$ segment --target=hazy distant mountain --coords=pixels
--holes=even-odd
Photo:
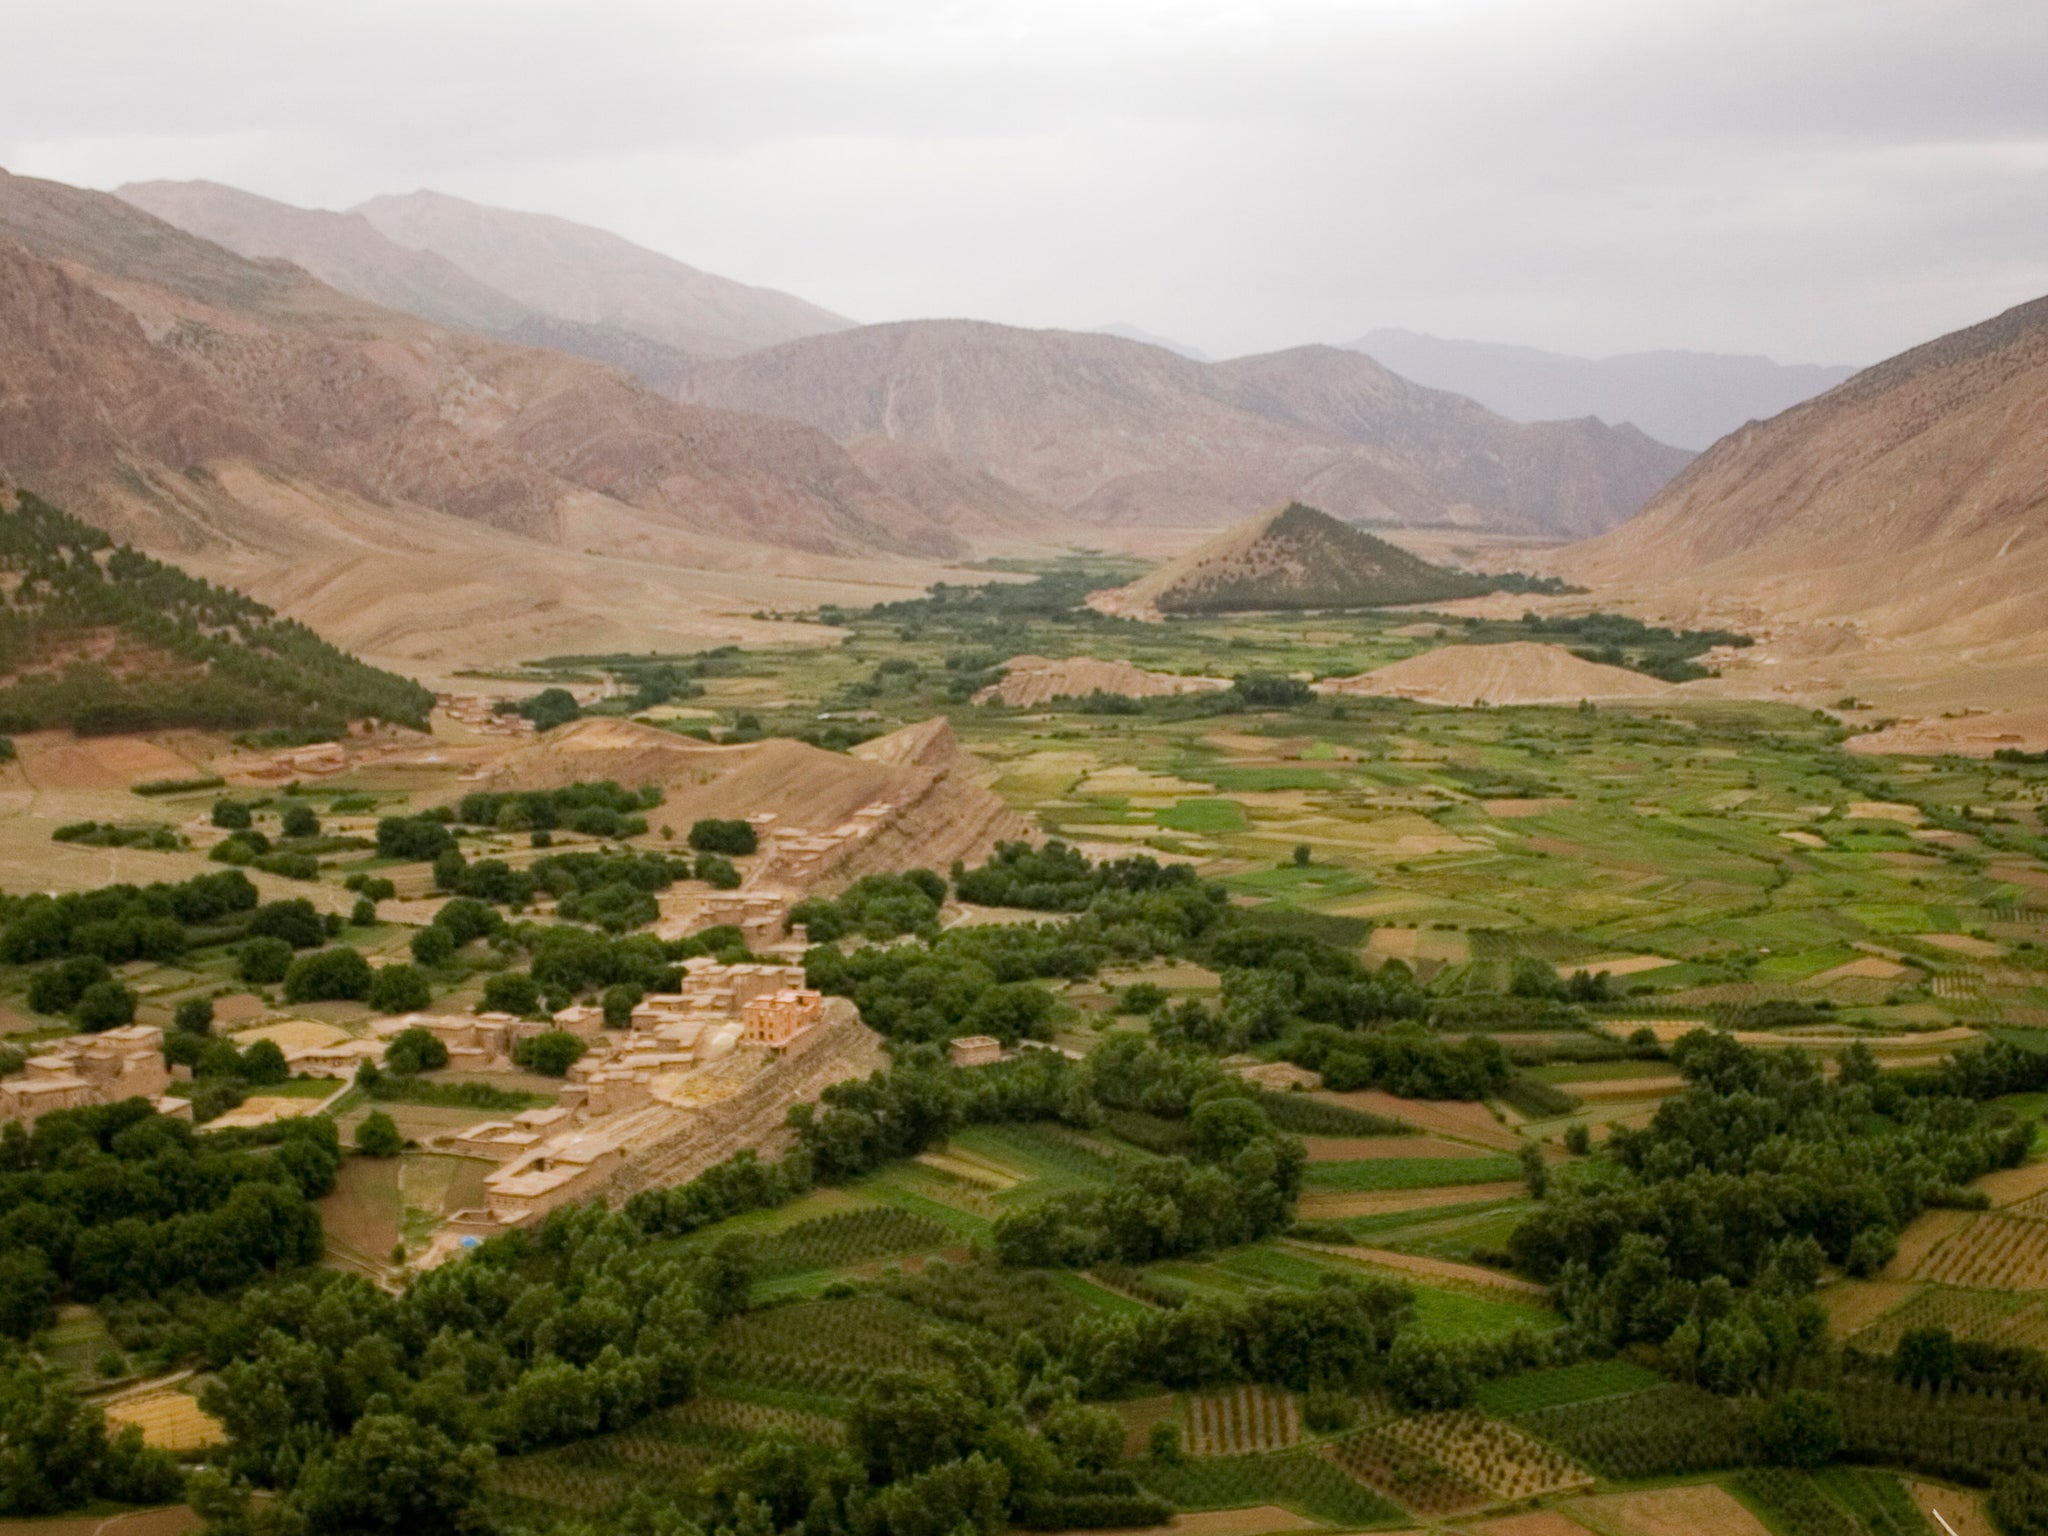
[[[564,320],[532,308],[474,278],[438,253],[404,247],[384,236],[361,214],[302,209],[213,182],[141,182],[118,188],[115,195],[165,221],[250,258],[288,260],[341,292],[435,323],[525,345],[544,346],[618,366],[664,392],[672,392],[693,361],[687,354],[622,328]]]
[[[610,557],[612,582],[636,581],[640,564],[732,543],[819,556],[952,556],[964,547],[944,521],[955,514],[998,522],[1016,514],[1012,495],[977,504],[975,482],[915,465],[917,503],[896,495],[830,437],[795,422],[686,405],[587,360],[442,327],[338,292],[284,261],[251,261],[110,195],[0,172],[0,472],[127,538],[275,599],[295,613],[338,611],[350,644],[380,639],[378,608],[415,582],[415,560],[433,561],[435,602],[485,609],[506,626],[548,619],[556,569]],[[397,265],[385,274],[394,285],[418,275],[439,301],[490,304],[436,271]],[[421,602],[409,595],[391,624],[417,624]],[[363,263],[389,255],[359,240]]]
[[[915,444],[992,475],[1085,522],[1168,525],[1232,525],[1252,509],[1302,499],[1347,519],[1416,525],[1442,524],[1583,537],[1631,515],[1691,457],[1628,428],[1591,421],[1526,425],[1505,420],[1467,399],[1411,384],[1363,355],[1323,346],[1205,365],[1155,346],[1097,333],[1026,330],[976,321],[903,321],[813,337],[697,369],[688,398],[803,421],[846,443],[879,436]]]
[[[528,307],[561,320],[630,331],[677,350],[702,357],[724,357],[810,335],[845,329],[855,323],[793,296],[706,273],[607,232],[559,218],[489,207],[431,191],[371,199],[354,210],[397,245],[442,256],[472,277]]]
[[[1200,349],[1125,322],[1114,322],[1091,327],[1092,333],[1113,336],[1162,348],[1198,362],[1212,362],[1214,357]]]
[[[1593,360],[1518,346],[1441,338],[1390,328],[1371,331],[1348,345],[1421,384],[1462,394],[1513,420],[1533,422],[1592,416],[1612,424],[1629,422],[1657,440],[1697,451],[1750,420],[1769,418],[1840,383],[1856,371],[1850,367],[1778,364],[1764,357],[1662,350]]]
[[[2048,297],[1879,363],[1828,393],[1717,442],[1632,522],[1566,555],[1570,569],[1592,580],[1636,585],[1688,599],[1734,599],[1768,615],[1846,621],[1858,634],[1891,645],[1910,640],[1953,661],[1979,662],[2000,646],[2034,655],[2048,650]]]

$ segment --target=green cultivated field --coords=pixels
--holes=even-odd
[[[1517,1234],[1641,1173],[1588,1145],[1649,1124],[1677,1071],[1667,1046],[1687,1029],[1721,1027],[1852,1065],[1873,1075],[1799,1090],[1847,1106],[1843,1146],[1911,1110],[1874,1072],[1936,1068],[1963,1038],[2048,1050],[2048,765],[1858,758],[1828,714],[1679,693],[1645,705],[1444,710],[1392,699],[1291,697],[1288,680],[1348,676],[1453,640],[1536,638],[1526,624],[1397,613],[1119,621],[1011,596],[825,615],[814,643],[749,654],[558,659],[525,679],[619,682],[600,710],[627,714],[646,668],[674,663],[693,713],[649,722],[729,740],[798,735],[830,749],[942,714],[1009,805],[1097,861],[1071,929],[949,932],[907,981],[854,938],[808,958],[871,1011],[897,1005],[895,1074],[848,1097],[910,1081],[929,1093],[806,1148],[815,1171],[767,1195],[621,1218],[573,1251],[562,1222],[498,1252],[512,1280],[414,1330],[514,1334],[430,1346],[499,1449],[486,1503],[505,1528],[667,1530],[634,1501],[672,1502],[701,1530],[786,1531],[833,1480],[995,1422],[1070,1436],[1048,1504],[1004,1517],[1043,1530],[1156,1524],[1164,1512],[1273,1506],[1345,1531],[1569,1501],[1582,1485],[1716,1477],[1782,1536],[1923,1536],[1893,1468],[1981,1485],[2019,1466],[2048,1471],[2038,1380],[1986,1356],[1936,1396],[1852,1355],[1749,1368],[1799,1332],[1775,1312],[1718,1353],[1673,1330],[1714,1261],[1688,1252],[1682,1281],[1644,1262],[1642,1317],[1566,1317],[1504,1273],[1566,1278],[1514,1250]],[[403,899],[436,889],[427,861],[378,857],[375,821],[445,800],[450,777],[361,771],[294,795],[249,796],[267,835],[299,799],[325,824],[311,879],[260,878],[265,901],[304,894],[341,925],[318,942],[404,964],[418,927],[350,921],[349,876],[389,876]],[[415,1258],[445,1212],[481,1202],[481,1164],[413,1151],[348,1161],[319,1203],[330,1264],[401,1287],[386,1258],[401,1239]],[[143,1296],[128,1278],[96,1307],[68,1306],[26,1348],[75,1380],[202,1360],[211,1301]],[[147,1022],[166,1023],[179,1001],[253,991],[280,1012],[364,1030],[367,999],[303,1001],[239,977],[250,914],[194,925],[170,958],[116,964]],[[945,989],[966,976],[1006,1040],[1021,1031],[1093,1060],[1021,1112],[969,1112],[968,1081],[1019,1082],[928,1067],[970,1015]],[[1246,680],[1243,691],[1136,702],[1062,700],[1029,712],[970,700],[1024,651]],[[467,1079],[433,1070],[350,1092],[345,1127],[382,1107],[416,1140],[547,1098],[552,1078]],[[2035,1294],[1902,1286],[1853,1338],[1879,1356],[1921,1325],[2000,1344],[2038,1344]],[[1192,1394],[1255,1396],[1264,1453],[1181,1457],[1136,1433],[1119,1457],[1075,1405],[1138,1404],[1185,1428]],[[570,898],[496,912],[512,925],[425,966],[434,1011],[479,1007],[493,978],[527,970]],[[1758,1406],[1810,1380],[1842,1407],[1841,1461],[1811,1473],[1764,1466]],[[1761,1285],[1885,1269],[1886,1250],[1836,1246],[1824,1265],[1789,1247],[1701,1303],[1718,1321]],[[659,946],[641,929],[595,957],[564,994],[595,1002],[617,974],[669,986],[690,945]],[[1370,1367],[1332,1379],[1320,1300],[1388,1310]],[[215,788],[134,798],[109,789],[69,809],[79,819],[204,823]],[[1310,1162],[1279,1192],[1292,1151],[1274,1135],[1408,1138],[1415,1155]],[[1216,897],[1189,919],[1155,872],[1118,889],[1100,864],[1130,854],[1191,864]],[[117,853],[151,878],[219,872],[203,854],[62,845],[62,878]],[[0,966],[0,998],[25,1044],[71,1025],[27,1000],[46,957]],[[522,867],[540,855],[516,816],[460,830],[466,858]],[[553,851],[682,849],[653,808],[644,834],[558,833]],[[1481,1486],[1510,1472],[1530,1435],[1568,1475],[1509,1496]],[[0,827],[0,853],[24,868],[53,845],[19,819]],[[1053,568],[1071,597],[1132,572],[1100,560]],[[664,1343],[690,1356],[657,1398],[631,1396]],[[405,1297],[338,1288],[297,1332],[324,1340],[343,1293],[399,1308]],[[1119,1052],[1150,1041],[1141,1090],[1108,1093]],[[593,894],[644,916],[644,889],[609,873]],[[928,1496],[949,1531],[983,1525],[945,1488]],[[740,1476],[781,1491],[775,1513],[728,1497]],[[933,1394],[898,1421],[865,1417],[895,1392]],[[1888,1239],[1877,1185],[1850,1219]],[[2005,1097],[2015,1120],[2040,1119],[2048,1093]],[[1522,1156],[1541,1143],[1543,1196],[1525,1192]],[[845,1529],[919,1532],[902,1509]],[[1135,1363],[1117,1352],[1131,1337],[1174,1342]],[[893,1433],[827,1461],[866,1422]],[[250,1090],[307,1097],[329,1086],[291,1081]],[[1915,1196],[1961,1205],[1931,1171]],[[1934,1220],[2038,1221],[1942,1209]],[[296,1440],[265,1466],[296,1467]]]

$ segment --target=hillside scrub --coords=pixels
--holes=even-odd
[[[110,538],[25,491],[16,491],[13,511],[0,511],[0,569],[18,578],[0,608],[0,674],[13,680],[0,689],[0,729],[16,732],[66,726],[86,735],[183,728],[235,731],[287,727],[333,736],[346,730],[351,720],[372,717],[424,729],[433,696],[418,684],[354,660],[299,624],[236,592],[193,578]],[[107,660],[86,660],[80,655],[104,638],[114,643]]]

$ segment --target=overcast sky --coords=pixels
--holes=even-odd
[[[9,67],[0,83],[0,166],[100,188],[146,178],[212,178],[302,205],[333,207],[419,186],[599,224],[713,272],[785,288],[861,320],[954,314],[1044,326],[1130,322],[1223,355],[1354,335],[1381,324],[1593,354],[1671,346],[1865,363],[2048,290],[2048,0],[608,0],[0,0]]]

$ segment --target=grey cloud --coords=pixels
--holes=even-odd
[[[208,176],[322,207],[421,185],[600,223],[715,271],[785,287],[863,319],[945,312],[1040,324],[1126,319],[1222,353],[1351,335],[1380,323],[1593,353],[1673,344],[1838,362],[1870,359],[2048,289],[2047,7],[2034,0],[1291,0],[1263,5],[1212,0],[760,0],[560,3],[70,3],[0,0],[15,67],[0,101],[0,144],[14,168],[107,185],[140,176]]]

